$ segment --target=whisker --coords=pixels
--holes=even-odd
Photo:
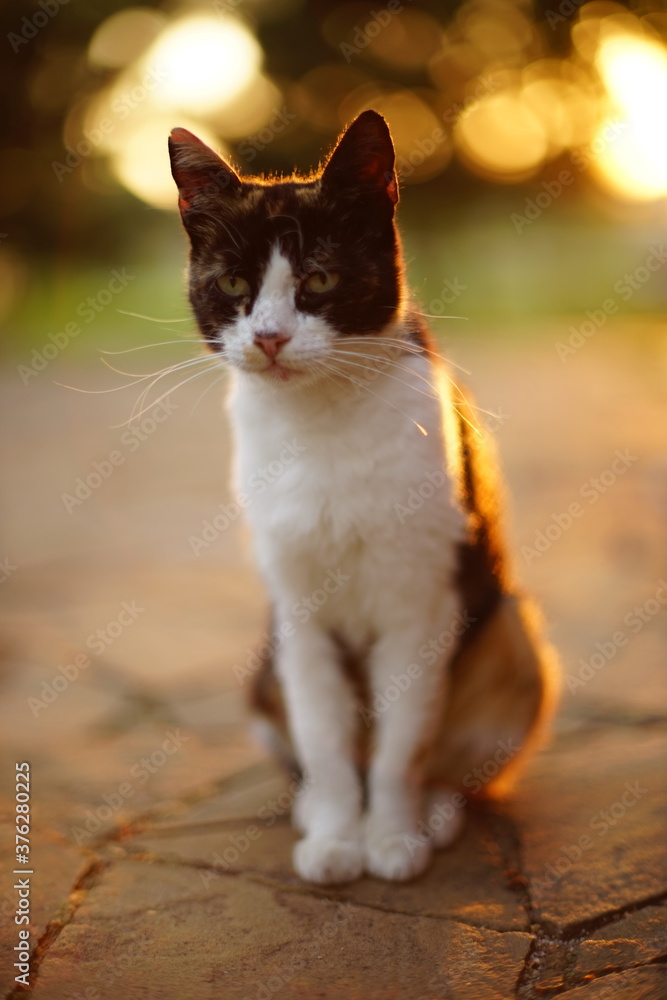
[[[203,392],[193,407],[190,415],[192,416],[204,397],[211,389],[217,385],[226,378],[229,374],[229,370],[225,368],[222,375],[208,386]]]
[[[490,416],[497,416],[489,411],[477,406],[469,401],[461,388],[452,376],[445,370],[441,372],[451,384],[458,394],[460,401],[465,403],[471,410],[475,410],[480,413],[484,413]],[[460,409],[456,405],[456,400],[452,399],[452,405],[463,421],[466,422],[477,435],[482,436],[482,432],[479,427],[472,423]],[[397,364],[390,359],[378,359],[374,356],[369,356],[363,355],[359,352],[342,352],[335,348],[332,353],[338,355],[346,353],[361,357],[365,356],[373,360],[387,361],[388,364]],[[433,389],[437,393],[436,387],[426,379],[405,366],[397,365],[397,366],[424,380],[429,387]],[[427,396],[431,395],[403,380],[389,374],[386,371],[385,374],[397,381],[409,386]],[[341,357],[340,360],[341,363],[353,364],[353,362]],[[364,342],[368,343],[368,339],[362,338],[356,338],[360,342]],[[353,338],[346,338],[347,343]],[[384,338],[391,341],[394,338]],[[358,367],[366,367],[359,364]],[[368,386],[363,387],[368,388]]]
[[[337,355],[348,355],[373,361],[377,361],[381,364],[386,364],[391,365],[413,375],[418,378],[431,388],[437,395],[437,387],[428,379],[408,366],[400,363],[390,358],[386,357],[354,351],[350,352],[342,351],[340,349],[334,348],[332,352]]]
[[[445,358],[442,356],[433,352],[433,356],[440,360],[447,367],[452,367],[463,373],[467,375],[471,375],[471,372],[467,369],[451,360],[450,358]]]
[[[137,407],[141,407],[152,387],[163,377],[174,372],[179,371],[205,361],[214,361],[214,359],[205,355],[200,358],[187,360],[176,365],[170,366],[162,370],[146,377],[153,379],[145,389],[139,396],[133,408],[130,420],[134,418]]]
[[[54,380],[52,384],[74,391],[85,394],[105,394],[118,391],[136,386],[140,382],[154,377],[154,380],[140,396],[137,403],[141,403],[147,393],[158,380],[166,375],[205,361],[214,361],[211,356],[207,355],[198,358],[186,360],[175,365],[170,366],[158,372],[153,372],[143,376],[122,372],[102,360],[111,370],[121,374],[130,375],[135,381],[105,389],[90,390],[58,382]],[[135,404],[132,415],[127,423],[134,419],[134,410],[138,404]],[[125,423],[116,426],[125,426]]]
[[[464,401],[468,407],[475,410],[480,413],[491,417],[495,419],[502,419],[502,414],[498,414],[491,411],[478,406],[472,403],[461,393],[462,401]],[[461,392],[460,388],[457,385],[457,389]]]
[[[167,346],[175,344],[188,344],[200,342],[201,338],[193,336],[194,337],[177,340],[159,342],[133,347],[118,351],[111,351],[104,349],[100,349],[100,353],[106,355],[119,355],[138,351],[154,347],[163,346]]]
[[[134,378],[135,382],[126,383],[122,385],[104,389],[90,390],[65,384],[54,380],[53,384],[75,391],[86,394],[104,394],[117,391],[137,385],[137,383],[152,377],[159,373],[151,373],[142,376],[131,373],[126,373],[122,372],[100,359],[113,371],[119,374],[127,374]],[[189,363],[186,361],[172,367],[171,370],[175,370],[179,367]],[[200,359],[189,359],[194,361],[207,360],[209,356],[205,356]],[[163,369],[165,373],[171,369]]]
[[[400,346],[405,351],[418,355],[424,355],[436,359],[445,365],[453,367],[461,371],[465,374],[470,375],[469,371],[436,351],[424,346],[415,345],[400,338],[395,338],[381,337],[373,335],[365,336],[345,336],[345,343],[358,343],[368,345],[369,342],[382,343],[387,345],[392,344],[396,346]]]
[[[421,394],[433,399],[438,399],[436,393],[429,393],[424,390],[412,385],[408,382],[387,372],[383,372],[384,376],[391,378],[401,384],[413,389]],[[370,366],[354,362],[340,356],[340,352],[334,351],[332,353],[340,357],[340,363],[354,366],[373,373],[379,372],[380,368],[374,368]]]
[[[421,433],[428,437],[428,431],[420,424],[401,409],[387,399],[374,392],[366,385],[360,382],[348,373],[339,371],[334,366],[329,365],[330,370],[341,377],[346,379],[361,388],[364,389],[400,413],[418,428]]]
[[[135,403],[130,416],[131,421],[134,417],[137,410],[138,409],[142,408],[153,386],[157,384],[161,379],[173,371],[180,370],[175,368],[165,370],[159,373],[140,394]]]
[[[294,216],[282,214],[270,217],[272,222],[278,219],[286,219],[295,223],[295,228],[288,230],[283,231],[285,232],[278,234],[281,236],[283,235],[294,234],[298,236],[299,251],[300,257],[303,253],[303,233],[298,221]]]
[[[469,317],[458,316],[454,315],[450,315],[430,314],[416,310],[419,315],[426,318],[435,319],[449,319],[468,320]]]
[[[456,405],[454,402],[452,404],[455,411],[461,418],[479,437],[483,437],[482,432],[479,427],[472,423],[465,415]]]
[[[141,418],[145,413],[159,405],[162,400],[190,381],[198,377],[211,371],[220,366],[216,363],[209,368],[196,372],[169,389],[155,400],[153,400],[141,409],[138,413],[134,412],[136,409],[136,403],[133,412],[128,420],[116,426],[121,427],[131,425],[132,422]],[[155,383],[152,383],[144,392],[140,398],[142,401]]]
[[[346,344],[360,344],[368,347],[372,344],[376,344],[389,347],[390,346],[403,352],[416,356],[432,356],[441,357],[426,347],[420,346],[399,338],[386,338],[370,335],[366,336],[345,336],[344,340]]]
[[[195,358],[187,359],[176,363],[154,372],[145,374],[130,373],[116,368],[103,357],[99,359],[105,366],[115,373],[135,378],[138,381],[144,381],[149,378],[192,364],[200,363],[211,359],[209,355],[203,355]]]
[[[121,390],[136,385],[136,382],[126,383],[123,385],[101,390],[89,390],[65,384],[54,380],[52,384],[74,391],[86,394],[104,394]]]
[[[192,317],[166,319],[157,318],[121,309],[115,309],[120,314],[153,322],[161,323],[182,322],[192,322]]]
[[[229,236],[239,252],[241,249],[241,244],[236,237],[239,233],[234,233],[231,231],[235,228],[227,224],[218,219],[216,219],[217,224],[222,226]]]
[[[425,353],[429,353],[428,349],[403,338],[385,337],[372,334],[366,335],[345,335],[343,339],[347,343],[374,343],[389,344],[398,346],[409,352],[421,354]]]

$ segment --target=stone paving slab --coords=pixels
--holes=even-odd
[[[327,898],[350,901],[382,910],[454,919],[499,931],[528,929],[528,918],[517,897],[508,886],[499,852],[482,816],[473,815],[460,842],[452,850],[440,852],[427,879],[405,884],[393,885],[367,877],[344,887],[326,887]],[[259,874],[272,884],[293,887],[302,884],[294,873],[291,862],[292,849],[297,838],[285,815],[277,815],[282,809],[273,793],[256,811],[245,819],[189,825],[187,814],[183,819],[183,832],[179,834],[179,823],[165,830],[152,828],[134,838],[123,841],[122,847],[129,852],[150,858],[161,858],[170,862],[205,865],[213,869],[207,877],[211,879],[222,878],[226,872]]]
[[[540,919],[562,930],[606,913],[667,892],[667,733],[647,733],[637,726],[597,732],[565,749],[553,749],[535,760],[517,791],[513,814],[522,844],[522,868],[529,881],[532,904]]]
[[[2,760],[31,760],[38,816],[33,923],[40,942],[33,955],[33,991],[38,1000],[105,1000],[198,997],[368,997],[408,1000],[665,1000],[665,772],[667,615],[654,596],[667,573],[667,449],[664,438],[667,356],[659,339],[615,338],[613,322],[564,365],[553,351],[563,325],[533,341],[456,343],[453,357],[473,372],[469,380],[482,407],[508,414],[495,431],[512,493],[511,527],[520,575],[541,600],[568,677],[552,743],[529,767],[507,804],[473,810],[466,833],[420,881],[399,887],[366,878],[348,887],[305,887],[291,869],[292,832],[285,811],[266,821],[287,784],[245,732],[242,689],[236,676],[265,626],[264,599],[239,518],[196,556],[189,541],[233,494],[224,477],[230,442],[214,392],[192,413],[198,395],[184,390],[174,415],[85,502],[68,513],[61,497],[120,441],[118,397],[69,394],[45,380],[26,389],[9,372],[3,380],[5,466],[19,470],[4,483],[4,505],[15,572],[1,585],[0,658]],[[47,709],[34,716],[27,702],[132,598],[145,609]],[[637,458],[542,555],[527,560],[520,552],[610,464],[620,447]],[[98,372],[82,367],[61,380],[89,388],[102,385]],[[76,826],[107,805],[110,814],[77,845]],[[590,823],[620,801],[624,811],[602,836]],[[158,757],[166,733],[177,729],[187,736],[177,753]],[[130,769],[157,752],[159,763],[141,784]],[[630,807],[619,799],[635,781],[647,788]],[[598,655],[621,629],[628,638],[601,661]],[[117,808],[114,799],[124,781],[137,787]],[[585,834],[593,840],[578,861],[572,847]],[[262,835],[241,851],[249,823]],[[2,940],[12,948],[13,926],[3,921]],[[231,845],[239,857],[219,863]],[[585,683],[575,682],[587,662]]]
[[[261,750],[249,741],[241,725],[228,732],[223,750],[203,744],[197,734],[166,722],[145,721],[127,732],[97,740],[86,730],[77,737],[64,738],[49,751],[44,746],[27,755],[25,743],[7,744],[6,760],[31,759],[35,800],[54,831],[77,846],[87,846],[119,827],[125,827],[144,815],[156,812],[161,818],[170,819],[181,812],[183,798],[195,801],[214,792],[228,778],[261,759]]]
[[[510,994],[530,944],[528,934],[498,934],[448,921],[379,911],[362,906],[314,897],[303,891],[289,892],[230,875],[204,886],[197,869],[121,862],[105,873],[51,949],[33,994],[36,1000],[64,1000],[85,987],[96,989],[100,1000],[122,996],[130,1000],[148,995],[166,1000],[184,997],[213,998],[323,997],[338,1000],[357,997],[384,1000],[421,997],[488,1000]],[[163,959],[170,954],[180,955],[177,967]]]
[[[560,994],[561,1000],[663,1000],[667,995],[667,969],[656,967],[616,973]]]
[[[265,625],[265,598],[256,575],[248,566],[236,568],[231,578],[203,562],[184,566],[152,566],[130,559],[109,566],[104,558],[94,563],[81,559],[45,568],[25,567],[11,579],[12,587],[5,588],[0,627],[10,654],[38,662],[53,662],[51,677],[78,652],[87,654],[91,664],[81,672],[81,680],[104,669],[109,683],[115,677],[118,688],[159,686],[162,695],[194,694],[198,687],[239,690],[233,664],[244,663]],[[137,617],[117,636],[96,634],[115,621],[124,603],[137,605]],[[41,683],[32,694],[40,695]]]
[[[665,904],[659,906],[648,906],[636,912],[620,918],[592,933],[587,941],[579,945],[576,964],[573,971],[575,977],[602,973],[609,969],[620,968],[643,964],[667,957],[667,908]]]

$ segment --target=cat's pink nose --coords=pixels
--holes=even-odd
[[[263,351],[270,360],[274,360],[284,344],[288,343],[292,338],[288,336],[280,333],[263,333],[255,335],[254,340],[255,344]]]

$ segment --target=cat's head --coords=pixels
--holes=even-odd
[[[398,197],[393,146],[385,120],[373,110],[361,114],[343,134],[321,172],[308,177],[272,180],[240,176],[220,157],[184,128],[173,129],[169,142],[172,172],[179,190],[179,208],[191,245],[189,280],[190,299],[203,336],[234,367],[282,381],[313,379],[342,366],[332,354],[345,338],[350,348],[393,327],[403,302],[400,251],[393,216]]]

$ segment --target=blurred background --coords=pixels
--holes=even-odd
[[[651,715],[666,697],[667,503],[666,395],[667,6],[656,2],[472,0],[449,4],[411,0],[217,0],[132,6],[108,0],[3,0],[1,15],[0,285],[3,485],[1,501],[7,536],[1,565],[5,736],[17,754],[29,752],[41,769],[41,794],[70,840],[73,806],[92,808],[143,752],[160,745],[166,726],[182,726],[191,740],[127,807],[135,811],[231,769],[254,754],[244,732],[245,679],[265,623],[264,599],[227,472],[231,447],[221,404],[225,376],[213,366],[176,370],[202,353],[185,294],[186,245],[168,165],[167,136],[173,126],[185,126],[229,157],[240,172],[269,175],[314,169],[353,116],[372,106],[387,116],[396,145],[401,191],[399,214],[411,287],[431,321],[443,348],[477,396],[480,424],[498,443],[512,494],[509,522],[519,575],[539,597],[566,672],[561,728],[590,724],[591,719]],[[82,651],[89,662],[69,679],[63,671]]]
[[[2,14],[5,53],[0,70],[4,97],[0,185],[0,317],[9,323],[4,348],[29,343],[46,326],[67,322],[83,293],[113,263],[133,261],[142,273],[125,295],[123,308],[158,315],[183,307],[177,277],[183,256],[164,141],[173,125],[184,125],[229,156],[241,172],[268,173],[312,170],[345,124],[365,108],[375,107],[387,117],[394,136],[404,193],[400,219],[406,232],[413,284],[425,303],[442,298],[442,274],[476,288],[456,310],[432,308],[427,311],[515,321],[580,312],[606,297],[611,269],[620,276],[638,266],[637,253],[663,230],[667,189],[667,134],[663,125],[667,97],[667,7],[658,1],[625,5],[601,0],[466,0],[460,3],[245,0],[127,5],[111,1],[44,0],[27,6],[20,0],[4,0]],[[632,291],[626,306],[631,313],[656,313],[665,303],[665,280],[659,277]],[[124,325],[106,313],[96,327],[122,338]]]

